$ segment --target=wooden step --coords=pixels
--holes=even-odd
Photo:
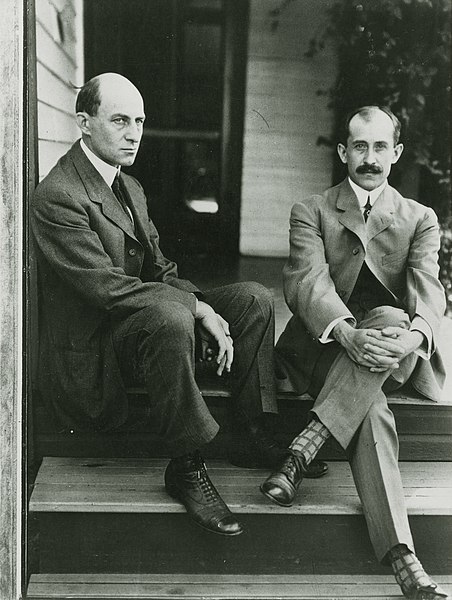
[[[128,423],[121,429],[107,433],[96,433],[72,432],[58,433],[49,425],[51,421],[44,411],[38,412],[36,428],[36,454],[39,459],[44,456],[93,456],[112,457],[116,456],[159,457],[168,456],[168,449],[163,440],[157,436],[156,429],[146,416],[147,398],[143,389],[130,389],[130,417]],[[403,390],[396,395],[389,397],[388,402],[395,415],[400,441],[400,460],[449,460],[452,456],[452,400],[436,403],[415,396],[410,390]],[[235,446],[238,439],[231,424],[230,395],[220,384],[208,383],[201,388],[210,410],[221,426],[220,433],[206,449],[205,455],[212,458],[225,458],[227,450]],[[288,443],[304,426],[313,401],[308,395],[297,396],[291,393],[280,392],[278,396],[280,419],[277,428],[277,436],[282,443]],[[322,449],[321,458],[344,460],[344,455],[337,443],[332,440]]]
[[[348,464],[338,462],[330,465],[330,471],[324,478],[304,481],[298,499],[291,508],[279,507],[268,502],[258,489],[268,472],[234,468],[222,461],[208,461],[209,473],[224,499],[244,524],[245,534],[230,539],[208,533],[192,524],[186,515],[183,506],[169,497],[163,488],[163,473],[167,461],[159,459],[87,459],[46,457],[43,462],[30,500],[30,510],[38,519],[40,543],[40,572],[171,572],[240,573],[245,569],[251,573],[382,573],[374,558],[362,512]],[[400,463],[405,486],[407,506],[419,553],[426,567],[441,573],[452,572],[452,463]]]
[[[391,575],[356,575],[352,576],[336,575],[319,575],[263,576],[241,575],[227,576],[219,574],[211,575],[160,574],[150,575],[108,574],[39,574],[31,577],[27,593],[27,600],[101,599],[132,600],[160,600],[180,597],[189,600],[249,600],[314,600],[319,599],[330,600],[334,599],[361,600],[400,600],[401,596],[399,588]],[[452,591],[452,576],[439,576],[435,578],[446,591]]]

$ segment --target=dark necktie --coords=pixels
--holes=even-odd
[[[372,206],[370,202],[370,196],[368,196],[367,202],[364,207],[364,211],[363,213],[365,222],[367,222]]]
[[[122,207],[127,215],[133,223],[133,219],[131,213],[131,212],[128,206],[121,188],[120,174],[118,173],[115,177],[111,187],[114,193]]]

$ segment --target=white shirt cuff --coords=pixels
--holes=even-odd
[[[327,326],[322,334],[319,339],[319,342],[323,344],[329,343],[335,341],[335,338],[331,336],[332,331],[337,324],[342,321],[347,320],[354,324],[356,323],[355,319],[349,315],[344,315],[335,319]]]
[[[423,341],[421,345],[415,350],[415,354],[426,360],[430,360],[432,353],[432,338],[433,334],[431,329],[427,322],[421,317],[419,315],[415,315],[412,322],[410,329],[412,331],[418,331],[423,334]]]

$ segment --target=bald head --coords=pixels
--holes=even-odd
[[[85,112],[91,116],[95,116],[101,103],[103,97],[107,97],[121,93],[141,95],[137,88],[125,77],[116,73],[104,73],[94,77],[84,84],[77,95],[76,104],[76,113]]]
[[[78,95],[76,103],[77,122],[82,133],[82,137],[87,146],[100,158],[106,162],[115,166],[130,166],[134,161],[142,136],[145,116],[144,111],[143,99],[137,88],[124,76],[114,73],[104,73],[89,80],[81,89]]]

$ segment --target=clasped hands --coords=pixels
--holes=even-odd
[[[343,321],[336,325],[333,331],[334,338],[343,346],[351,360],[362,366],[368,367],[371,372],[383,372],[399,368],[401,360],[417,349],[422,344],[423,334],[417,330],[412,331],[402,327],[389,326],[380,330],[374,329],[356,329],[347,322]]]
[[[202,301],[198,300],[197,305],[197,311],[195,317],[198,329],[197,331],[201,339],[201,357],[205,360],[210,360],[214,358],[215,352],[213,346],[217,345],[216,352],[216,357],[217,367],[216,372],[220,377],[225,370],[230,373],[234,355],[233,341],[230,334],[229,325],[225,319],[215,312],[211,306]]]

